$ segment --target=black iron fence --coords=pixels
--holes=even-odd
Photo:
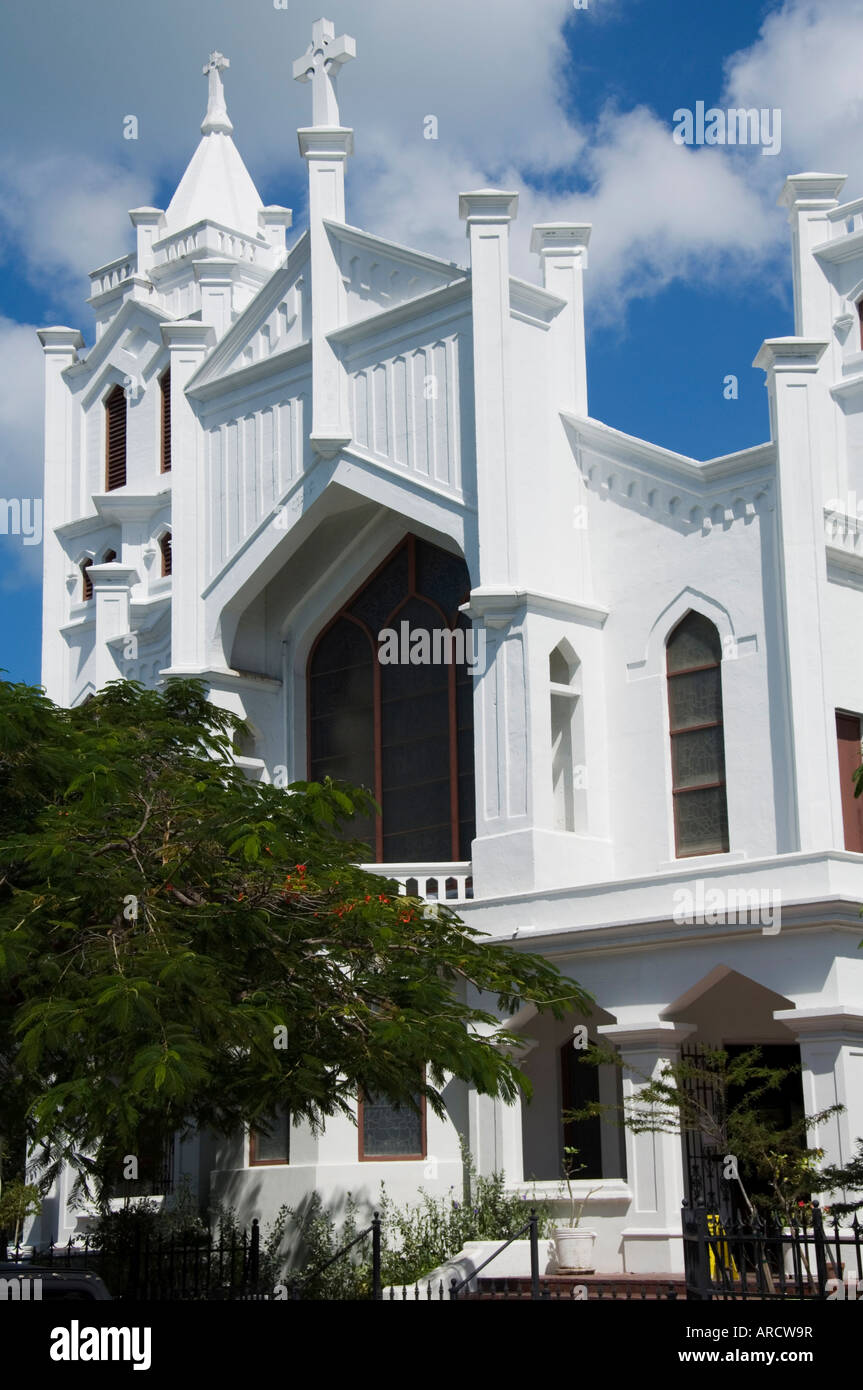
[[[139,1228],[104,1242],[91,1238],[71,1238],[67,1244],[51,1244],[22,1258],[20,1245],[9,1251],[23,1269],[32,1267],[94,1272],[102,1279],[113,1299],[158,1301],[274,1298],[275,1281],[269,1261],[261,1257],[259,1222],[255,1219],[248,1230],[210,1231],[166,1234]]]
[[[687,1299],[695,1300],[738,1300],[743,1301],[820,1300],[863,1297],[863,1230],[856,1216],[844,1225],[838,1214],[825,1219],[817,1201],[801,1211],[799,1218],[784,1226],[780,1218],[755,1214],[746,1221],[723,1221],[719,1213],[684,1202],[682,1222]]]

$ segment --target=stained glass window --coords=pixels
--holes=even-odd
[[[425,1158],[425,1103],[423,1097],[416,1097],[417,1109],[407,1103],[397,1106],[386,1100],[363,1097],[360,1108],[360,1159]]]
[[[250,1136],[249,1163],[252,1167],[269,1164],[287,1164],[290,1160],[290,1116],[286,1110],[280,1110],[266,1129],[252,1129]]]
[[[475,830],[473,705],[474,680],[466,660],[473,656],[471,623],[457,610],[469,597],[470,577],[463,559],[410,535],[350,601],[314,646],[309,668],[310,776],[317,781],[327,775],[370,789],[383,809],[376,823],[348,825],[347,832],[372,844],[377,862],[434,862],[469,859]],[[379,661],[379,635],[385,628],[398,634],[399,660]],[[415,633],[427,633],[430,659],[410,660],[411,639]]]
[[[721,676],[721,642],[715,626],[702,615],[690,611],[675,628],[667,642],[667,664],[676,850],[678,856],[728,852],[729,846],[723,728]]]

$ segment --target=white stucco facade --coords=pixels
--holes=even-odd
[[[863,368],[858,307],[863,297],[863,200],[841,204],[842,176],[812,172],[788,178],[783,195],[791,230],[796,336],[766,341],[758,354],[769,397],[770,442],[702,462],[625,435],[589,417],[583,291],[591,228],[578,223],[535,227],[536,283],[510,274],[508,240],[518,196],[501,190],[453,191],[452,213],[467,225],[463,267],[392,244],[350,225],[344,190],[354,133],[341,124],[333,81],[315,78],[315,124],[298,132],[310,184],[309,228],[286,250],[289,210],[263,206],[233,141],[217,62],[209,64],[210,102],[200,144],[168,209],[134,209],[138,249],[92,274],[96,338],[87,352],[76,329],[44,328],[46,399],[43,682],[51,699],[72,706],[113,678],[203,677],[215,701],[245,716],[255,734],[244,760],[250,777],[307,776],[307,662],[317,635],[408,532],[464,558],[470,574],[470,619],[485,641],[485,664],[474,684],[476,834],[469,864],[388,866],[404,880],[457,877],[461,914],[472,926],[546,954],[593,993],[599,1008],[590,1023],[643,1072],[677,1055],[684,1042],[799,1044],[807,1110],[842,1101],[847,1110],[812,1140],[843,1161],[863,1132],[863,854],[846,849],[834,713],[863,714],[863,533],[855,499],[863,496]],[[504,1167],[510,1182],[556,1193],[561,1141],[559,1053],[575,1025],[522,1017],[526,1068],[536,1087],[531,1105],[503,1107],[451,1085],[449,1123],[429,1119],[423,1159],[359,1162],[355,1126],[334,1121],[320,1137],[295,1129],[289,1165],[249,1167],[248,1141],[195,1143],[176,1161],[212,1192],[262,1216],[317,1189],[327,1201],[374,1195],[382,1178],[396,1201],[461,1184],[460,1132],[482,1172]],[[719,631],[729,851],[692,858],[676,857],[665,645],[677,622],[694,610]],[[598,1232],[598,1269],[680,1270],[681,1144],[674,1136],[608,1136],[585,1222]],[[760,894],[782,903],[780,931],[716,910],[690,923],[674,920],[679,891]],[[126,387],[126,485],[105,490],[105,399],[114,384]],[[554,768],[553,700],[567,700],[570,775]],[[161,472],[161,377],[170,368],[171,471]],[[64,1239],[79,1218],[58,1189],[50,1233]],[[352,46],[322,27],[314,43],[346,62]],[[162,577],[159,541],[171,532],[172,573]],[[552,653],[562,654],[569,691],[549,676]],[[83,598],[81,565],[89,559],[93,598]]]

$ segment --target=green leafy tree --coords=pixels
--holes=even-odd
[[[11,1236],[11,1243],[17,1246],[23,1225],[29,1216],[40,1214],[42,1204],[38,1187],[17,1179],[4,1185],[0,1198],[0,1231],[7,1231]]]
[[[240,720],[208,702],[201,683],[171,680],[160,693],[118,681],[75,710],[59,709],[33,687],[0,682],[0,1134],[21,1131],[44,1144],[45,1170],[65,1158],[93,1177],[100,1192],[146,1136],[203,1127],[225,1135],[248,1123],[263,1130],[280,1107],[316,1126],[336,1112],[349,1113],[358,1090],[411,1106],[422,1093],[436,1113],[443,1113],[442,1087],[452,1075],[486,1093],[507,1098],[528,1087],[494,1007],[508,1015],[527,1000],[557,1016],[590,1005],[587,994],[541,958],[496,943],[465,926],[450,908],[396,895],[396,885],[357,867],[369,850],[344,836],[351,818],[376,809],[368,794],[334,782],[298,783],[287,789],[249,781],[230,759]]]

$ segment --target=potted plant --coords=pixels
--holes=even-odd
[[[13,1241],[7,1245],[6,1253],[7,1259],[29,1258],[33,1253],[33,1246],[20,1246],[19,1242],[23,1223],[28,1217],[38,1215],[41,1210],[41,1201],[38,1189],[35,1185],[27,1184],[20,1180],[15,1180],[4,1185],[0,1198],[0,1229],[13,1230]]]
[[[594,1270],[593,1248],[596,1237],[596,1231],[583,1229],[580,1224],[586,1203],[596,1188],[592,1188],[580,1198],[573,1193],[572,1182],[586,1165],[577,1163],[578,1149],[565,1144],[562,1171],[569,1199],[569,1222],[552,1227],[551,1234],[557,1267],[562,1272],[588,1273]]]

